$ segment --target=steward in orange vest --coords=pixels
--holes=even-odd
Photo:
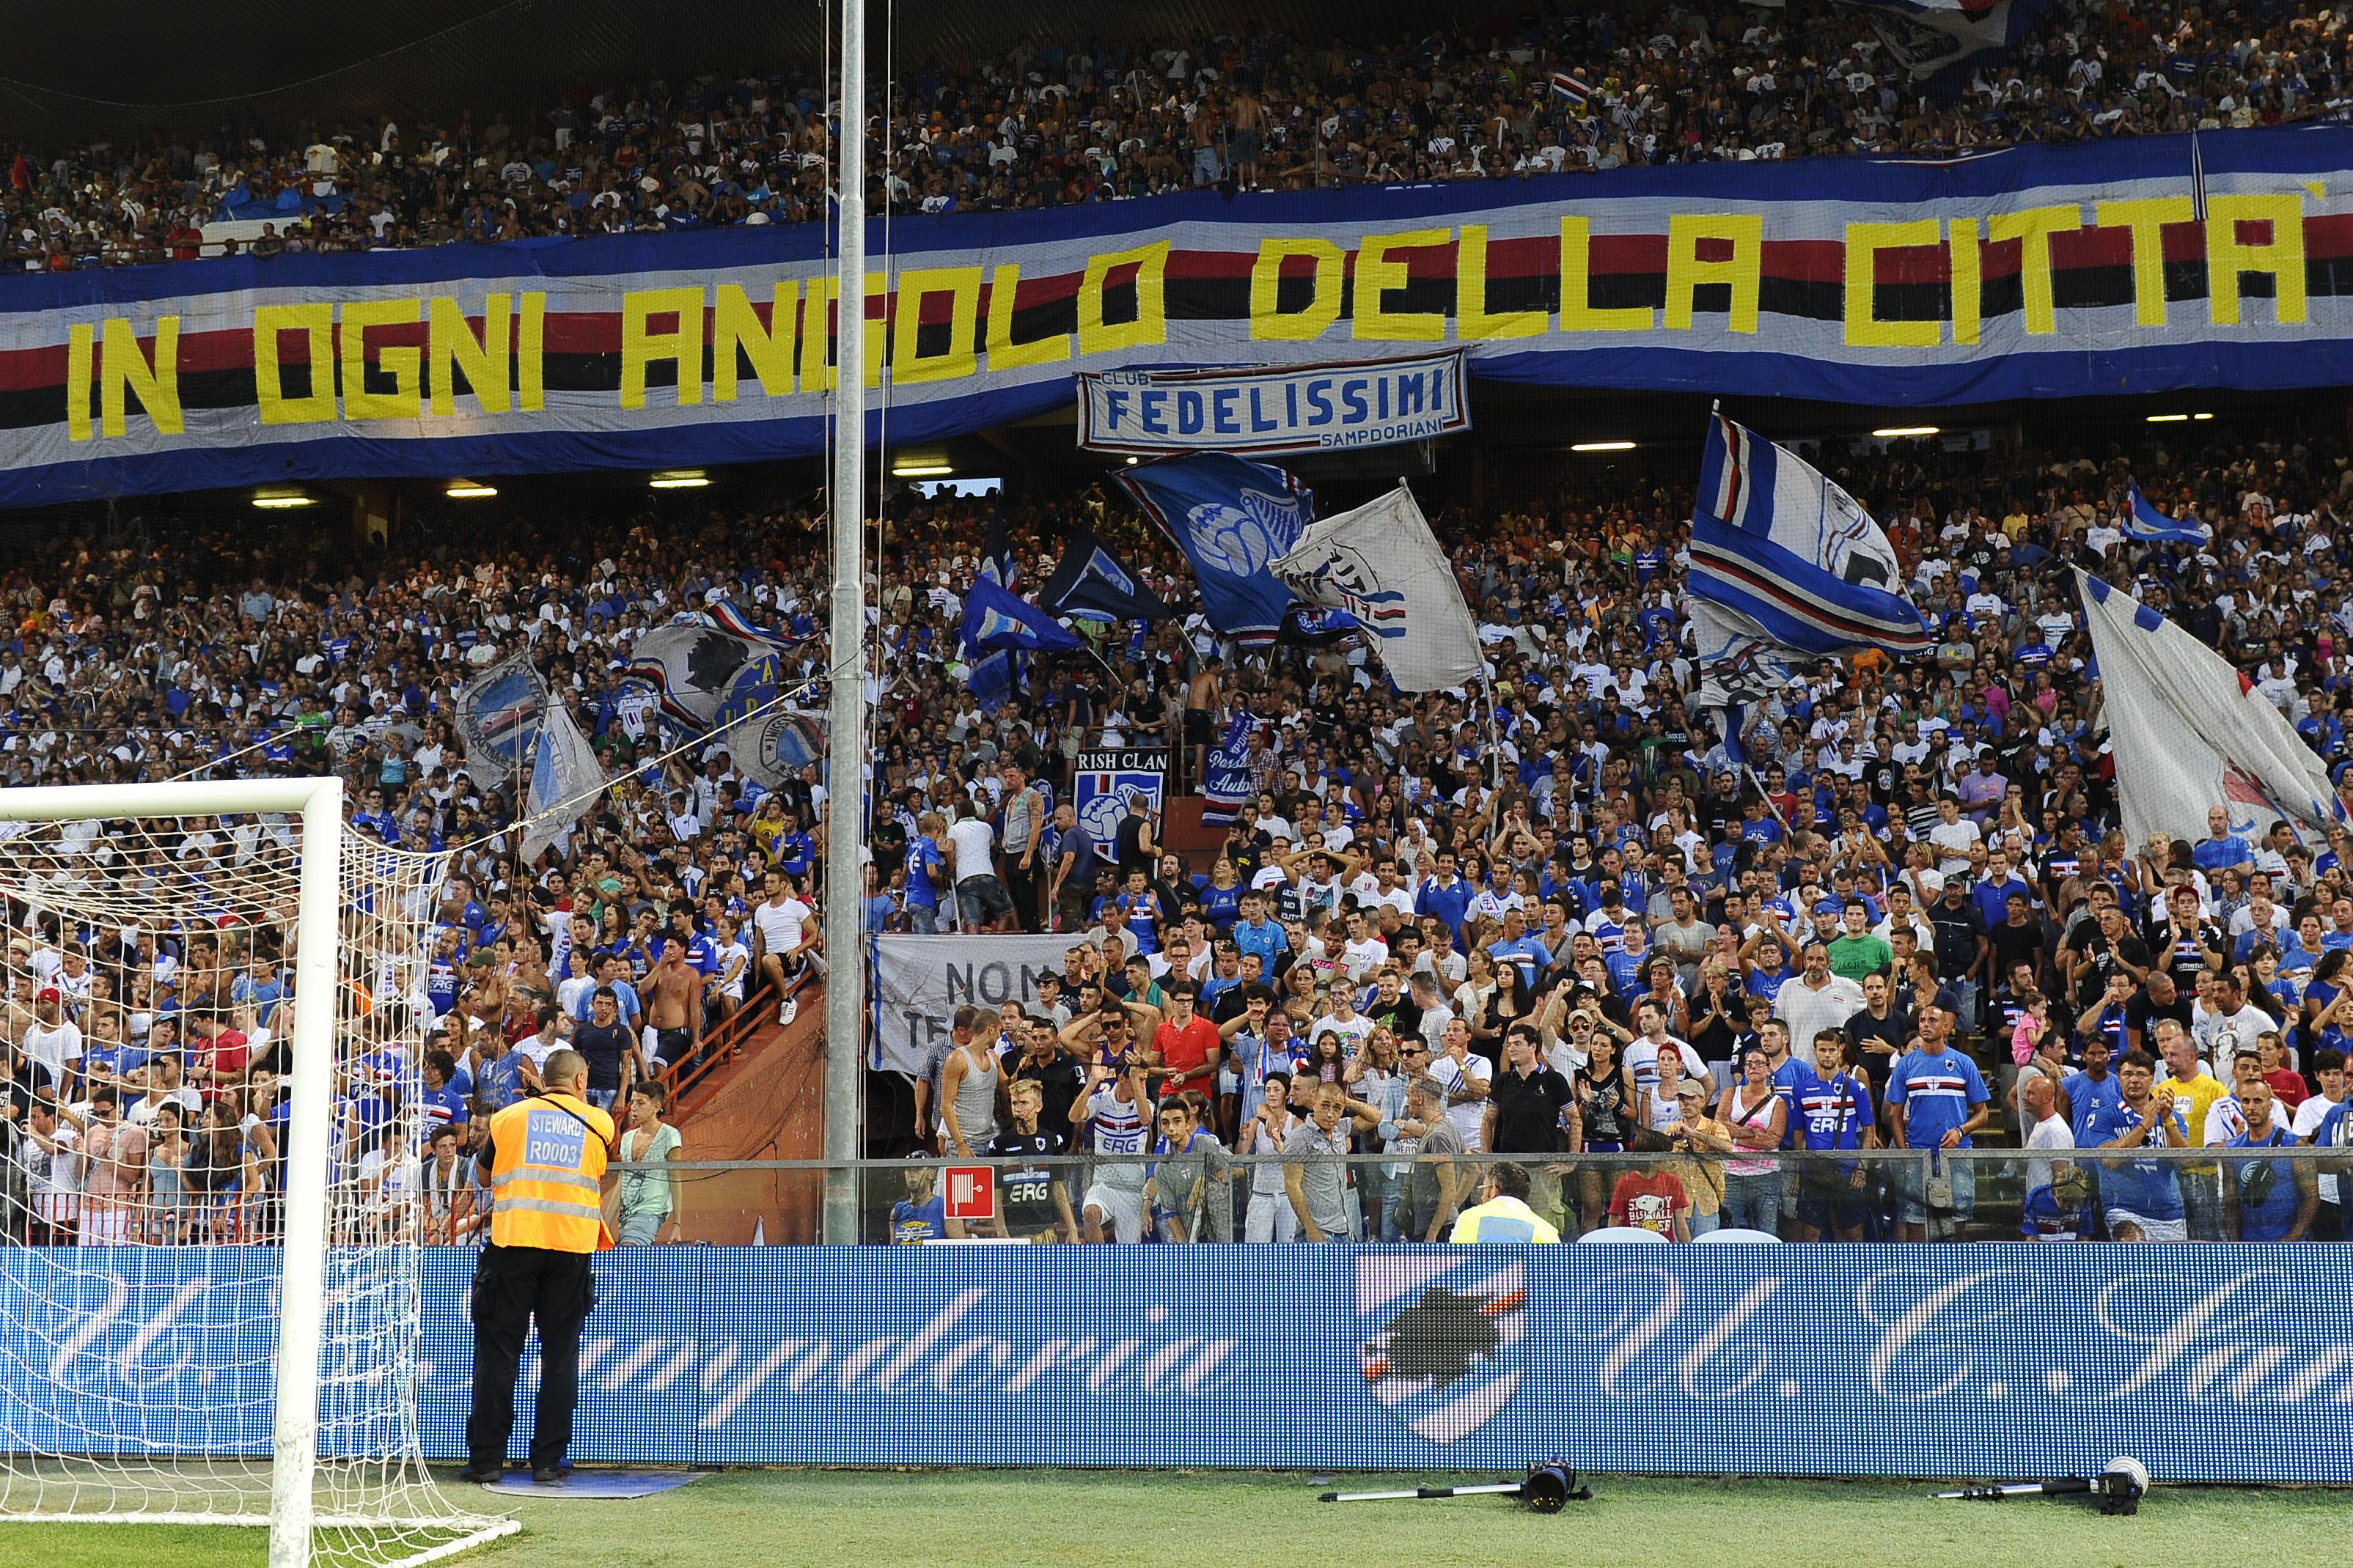
[[[586,1061],[572,1049],[551,1053],[541,1074],[544,1090],[496,1112],[477,1167],[491,1187],[491,1241],[479,1257],[470,1311],[476,1331],[471,1415],[467,1427],[470,1461],[459,1479],[486,1484],[501,1479],[514,1420],[514,1390],[526,1336],[536,1319],[543,1364],[529,1458],[534,1483],[560,1483],[577,1399],[579,1340],[595,1296],[590,1258],[613,1242],[603,1222],[601,1184],[616,1135],[609,1115],[586,1101]]]

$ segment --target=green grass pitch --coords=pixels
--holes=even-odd
[[[944,1470],[938,1471],[731,1471],[642,1500],[478,1500],[520,1516],[524,1532],[459,1560],[484,1568],[865,1568],[1120,1564],[1122,1568],[1367,1568],[1388,1563],[1420,1565],[1574,1563],[1580,1568],[1771,1567],[1934,1568],[2097,1568],[2109,1564],[2261,1563],[2267,1568],[2343,1563],[2353,1537],[2345,1493],[2316,1489],[2158,1489],[2134,1519],[2103,1519],[2084,1499],[2020,1500],[1992,1504],[1933,1501],[1923,1483],[1588,1477],[1598,1496],[1553,1517],[1535,1516],[1507,1497],[1319,1506],[1304,1473]],[[266,1553],[260,1531],[171,1527],[0,1524],[0,1563],[64,1568],[259,1568]],[[1351,1489],[1497,1476],[1343,1476],[1333,1479]]]

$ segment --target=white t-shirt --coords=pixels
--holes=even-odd
[[[1378,965],[1389,957],[1389,950],[1386,942],[1376,936],[1369,936],[1363,941],[1347,942],[1343,949],[1343,966],[1350,980],[1360,983]]]
[[[1639,1037],[1626,1045],[1621,1053],[1621,1065],[1628,1079],[1639,1090],[1647,1093],[1654,1089],[1660,1079],[1658,1066],[1660,1047],[1646,1037]],[[1706,1066],[1691,1046],[1669,1036],[1667,1043],[1675,1048],[1683,1062],[1684,1079],[1706,1083],[1711,1081]]]
[[[68,1067],[79,1061],[84,1054],[83,1037],[77,1025],[62,1016],[56,1026],[46,1026],[35,1022],[26,1026],[20,1043],[26,1058],[47,1071],[53,1084],[61,1081]]]
[[[2073,1150],[2075,1146],[2073,1131],[2067,1120],[2055,1114],[2037,1122],[2030,1131],[2027,1146],[2030,1150]],[[2027,1163],[2027,1189],[2030,1193],[2038,1188],[2048,1186],[2052,1179],[2051,1160],[2031,1158]]]
[[[1312,1047],[1327,1034],[1336,1034],[1343,1038],[1345,1054],[1353,1056],[1376,1026],[1371,1018],[1362,1014],[1356,1014],[1345,1021],[1329,1014],[1315,1020],[1310,1028],[1308,1037]]]
[[[1930,842],[1941,851],[1938,868],[1945,875],[1965,874],[1970,867],[1969,850],[1982,839],[1982,832],[1975,822],[1964,816],[1949,824],[1940,822],[1930,828],[1927,836]]]
[[[996,874],[991,856],[994,844],[994,831],[985,820],[966,816],[950,826],[947,836],[953,857],[955,881],[960,882],[973,878]]]
[[[1461,1062],[1446,1053],[1436,1057],[1430,1065],[1430,1073],[1451,1095],[1464,1083],[1484,1086],[1492,1081],[1492,1068],[1486,1058],[1475,1052],[1467,1052]],[[1483,1099],[1458,1103],[1450,1101],[1444,1113],[1463,1141],[1467,1152],[1483,1152],[1482,1137],[1487,1103]]]
[[[2216,1100],[2210,1107],[2203,1126],[2201,1142],[2210,1147],[2227,1143],[2232,1139],[2249,1131],[2247,1117],[2234,1094]],[[2272,1105],[2272,1127],[2282,1131],[2292,1131],[2290,1116],[2275,1098]]]
[[[811,907],[798,899],[788,897],[781,907],[765,900],[754,908],[752,919],[762,938],[765,952],[788,958],[801,948],[804,924],[813,914]]]

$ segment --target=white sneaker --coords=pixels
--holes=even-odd
[[[788,1026],[794,1022],[797,1015],[798,1000],[797,996],[786,998],[782,1005],[779,1016],[779,1026]]]

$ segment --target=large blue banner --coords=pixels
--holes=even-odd
[[[1224,198],[1208,192],[1061,209],[873,220],[864,306],[872,435],[918,444],[1069,406],[1081,374],[1358,365],[1460,350],[1473,380],[1788,396],[1894,406],[2213,387],[2274,388],[2342,384],[2353,339],[2353,126],[2308,125],[2008,151],[1954,162],[1824,158]],[[243,258],[0,279],[0,504],[312,478],[481,473],[764,460],[822,451],[837,370],[838,306],[821,226],[803,225],[359,254]],[[1245,442],[1293,417],[1271,387],[1297,385],[1297,433],[1319,439],[1317,375],[1199,397],[1159,387],[1121,406],[1122,438]],[[1360,387],[1371,425],[1411,428],[1434,388],[1368,375]]]
[[[2034,1476],[2087,1472],[2131,1452],[2160,1480],[2353,1482],[2353,1248],[2340,1246],[2013,1245],[1927,1247],[1425,1247],[630,1248],[598,1259],[599,1303],[586,1338],[576,1458],[671,1463],[1010,1464],[1514,1469],[1554,1453],[1589,1470]],[[0,1447],[57,1447],[113,1430],[126,1447],[265,1452],[267,1397],[225,1410],[225,1392],[259,1393],[275,1329],[259,1269],[225,1274],[215,1253],[82,1254],[62,1291],[57,1268],[23,1250],[0,1255]],[[472,1258],[445,1251],[427,1258],[422,1425],[432,1455],[460,1457],[471,1352],[464,1309]]]

